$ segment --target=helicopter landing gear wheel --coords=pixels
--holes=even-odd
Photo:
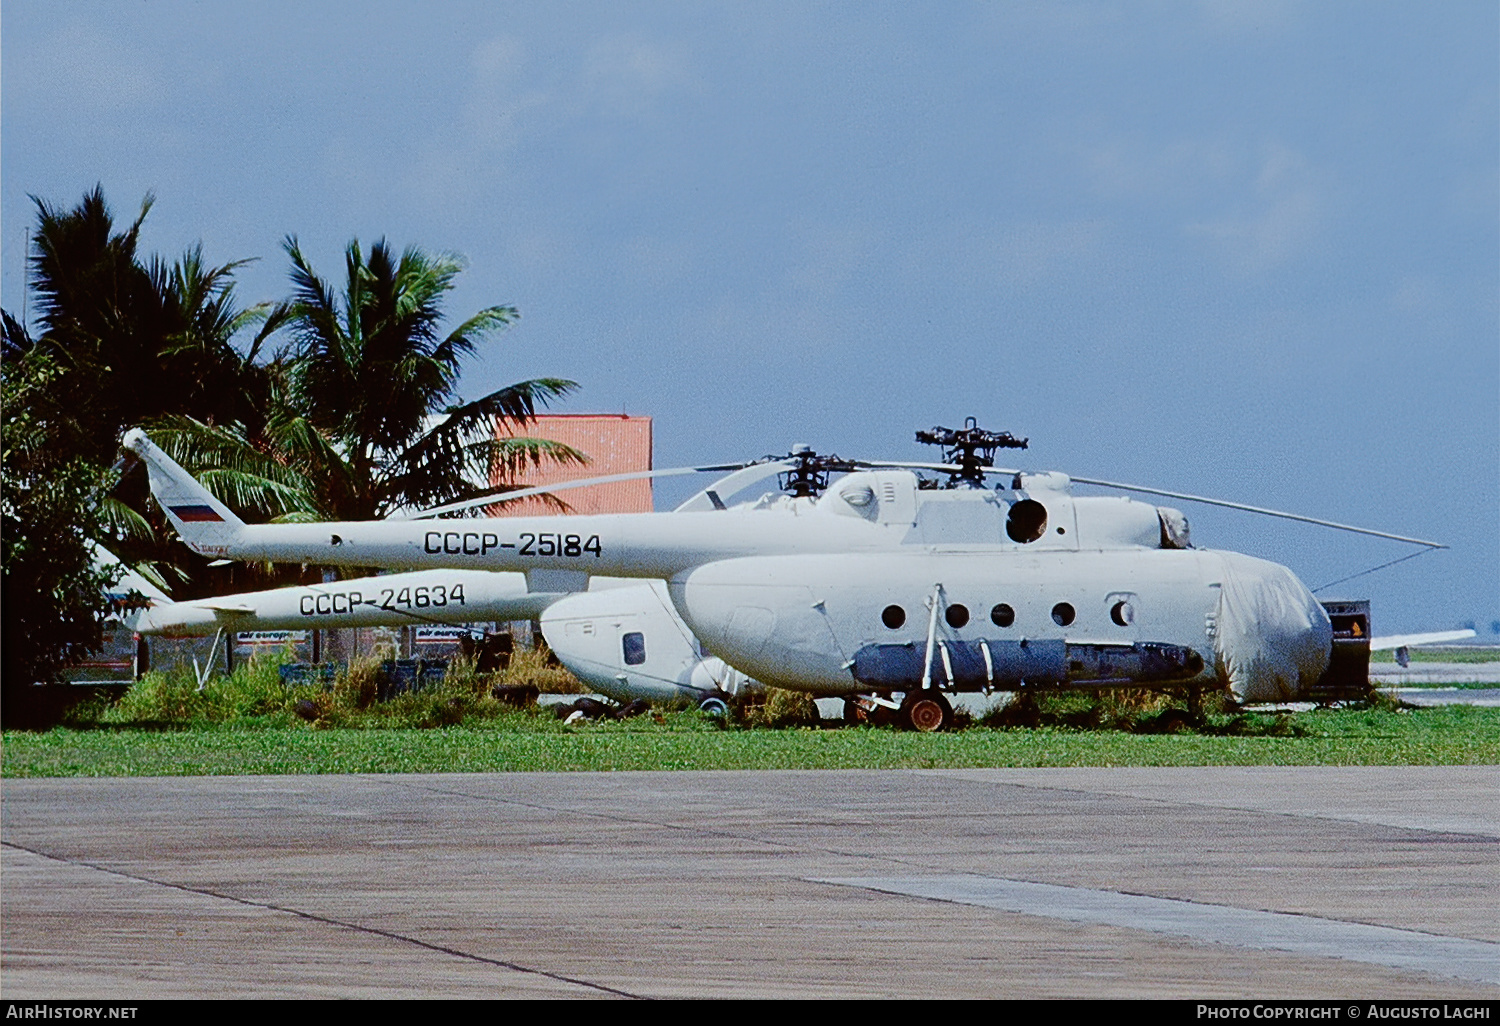
[[[711,696],[702,700],[698,705],[699,711],[709,717],[722,719],[728,716],[730,708],[724,700],[715,696]]]
[[[951,705],[942,693],[934,689],[912,691],[906,695],[901,707],[901,717],[903,725],[921,732],[934,732],[952,727],[954,719]]]

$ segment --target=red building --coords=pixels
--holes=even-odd
[[[609,414],[539,414],[529,426],[512,430],[512,425],[502,424],[497,428],[497,437],[533,437],[562,442],[590,457],[585,465],[548,465],[525,475],[515,483],[527,487],[652,469],[652,418]],[[652,480],[644,479],[592,486],[558,493],[558,497],[567,502],[577,514],[653,511]],[[492,515],[505,516],[545,515],[556,511],[539,498],[530,498],[491,510]]]

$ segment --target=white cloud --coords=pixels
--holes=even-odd
[[[664,96],[687,85],[690,80],[684,60],[668,46],[637,35],[622,35],[602,39],[594,43],[586,56],[578,83],[582,99],[602,113],[615,117],[636,118],[650,111]]]
[[[1062,222],[1009,226],[993,236],[987,263],[993,276],[1013,288],[1032,288],[1057,279],[1080,266],[1093,260],[1103,245],[1107,226],[1097,220],[1066,220]]]
[[[157,101],[166,96],[166,87],[156,69],[160,61],[143,51],[123,44],[77,17],[64,23],[57,31],[11,54],[7,59],[14,62],[5,77],[8,99],[50,114],[75,117],[120,112]]]
[[[525,76],[527,55],[520,41],[508,36],[500,36],[485,41],[476,48],[471,58],[472,77],[463,104],[463,125],[465,141],[468,145],[485,150],[508,150],[515,147],[524,129],[522,122],[528,112],[545,106],[551,98],[547,92]]]
[[[1322,176],[1301,154],[1279,143],[1267,146],[1253,171],[1253,179],[1238,187],[1238,201],[1222,216],[1186,225],[1186,233],[1210,240],[1225,259],[1247,274],[1267,270],[1302,256],[1317,243],[1328,213]]]
[[[1092,194],[1116,208],[1131,200],[1145,207],[1141,215],[1164,224],[1180,224],[1186,236],[1207,240],[1225,261],[1245,273],[1262,271],[1297,258],[1317,243],[1328,217],[1331,194],[1326,173],[1311,163],[1301,152],[1276,141],[1255,148],[1224,134],[1157,142],[1142,135],[1118,136],[1075,150]]]
[[[1200,0],[1200,7],[1204,21],[1211,30],[1227,34],[1235,34],[1285,29],[1293,25],[1297,17],[1297,5],[1291,0]]]
[[[521,41],[505,34],[480,41],[469,56],[469,77],[452,107],[458,112],[453,120],[428,126],[432,134],[410,154],[406,177],[410,192],[427,210],[454,216],[482,201],[493,202],[509,156],[521,146],[533,113],[548,108],[551,98],[541,84],[527,76],[528,54]]]
[[[1103,221],[1075,220],[1058,222],[1040,222],[1008,226],[969,241],[967,257],[961,259],[990,279],[1013,289],[1030,289],[1076,272],[1096,259],[1104,246],[1107,227]]]
[[[805,226],[794,241],[801,254],[790,261],[787,270],[787,283],[792,290],[810,301],[824,301],[833,299],[850,283],[861,281],[875,261],[881,238],[873,228],[861,225]]]
[[[1391,305],[1396,311],[1407,312],[1432,313],[1442,310],[1447,304],[1445,292],[1439,281],[1431,275],[1407,275],[1396,281],[1391,294]]]
[[[1179,139],[1160,144],[1140,135],[1116,137],[1095,145],[1078,148],[1078,152],[1095,193],[1103,199],[1140,199],[1177,202],[1207,190],[1217,189],[1232,178],[1242,161],[1231,141],[1221,138]]]
[[[565,68],[538,59],[521,39],[501,34],[477,43],[469,59],[470,76],[455,106],[460,113],[454,121],[431,126],[431,136],[410,157],[411,190],[433,208],[460,209],[478,202],[494,202],[513,160],[545,135],[576,140],[589,134],[579,123],[596,120],[605,125],[639,119],[689,81],[683,64],[668,46],[634,35],[598,38]]]

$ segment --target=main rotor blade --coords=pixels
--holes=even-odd
[[[961,474],[966,469],[958,465],[941,463],[913,461],[877,461],[853,460],[854,464],[860,467],[923,470],[928,470],[954,474]],[[984,474],[1008,475],[1012,476],[1023,472],[1012,468],[979,467]]]
[[[722,472],[742,469],[746,464],[734,464],[641,471],[573,480],[547,485],[494,493],[460,502],[414,512],[400,512],[389,515],[387,520],[405,520],[422,519],[515,499],[597,485],[649,478],[674,476],[705,472]]]
[[[1217,506],[1301,522],[1437,549],[1449,548],[1445,544],[1373,530],[1288,512],[1253,506],[1236,502],[1129,484],[1072,476],[1070,480],[1079,483],[1156,495]]]
[[[722,507],[722,498],[731,496],[757,482],[784,472],[795,465],[794,459],[760,461],[741,467],[727,476],[713,482],[678,506],[673,512],[706,511]],[[721,502],[717,507],[714,503],[714,497],[718,497]]]

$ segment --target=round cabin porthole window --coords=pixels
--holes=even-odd
[[[1130,626],[1133,622],[1134,614],[1132,605],[1127,601],[1122,600],[1115,603],[1111,608],[1110,614],[1112,622],[1121,627]]]
[[[1053,607],[1051,617],[1057,625],[1066,627],[1072,624],[1076,617],[1076,611],[1070,603],[1060,602]]]
[[[883,610],[881,618],[884,625],[888,628],[893,630],[898,629],[904,625],[906,617],[904,610],[901,606],[893,604],[888,606]]]
[[[1047,522],[1047,509],[1039,502],[1032,499],[1024,499],[1012,505],[1007,516],[1006,527],[1007,536],[1013,541],[1022,544],[1036,541],[1045,533]]]
[[[1001,603],[994,606],[991,611],[990,618],[995,625],[1003,628],[1010,627],[1015,621],[1015,611],[1009,604]]]
[[[966,606],[958,603],[947,607],[945,614],[945,619],[948,625],[956,629],[964,627],[970,619],[970,614]]]

